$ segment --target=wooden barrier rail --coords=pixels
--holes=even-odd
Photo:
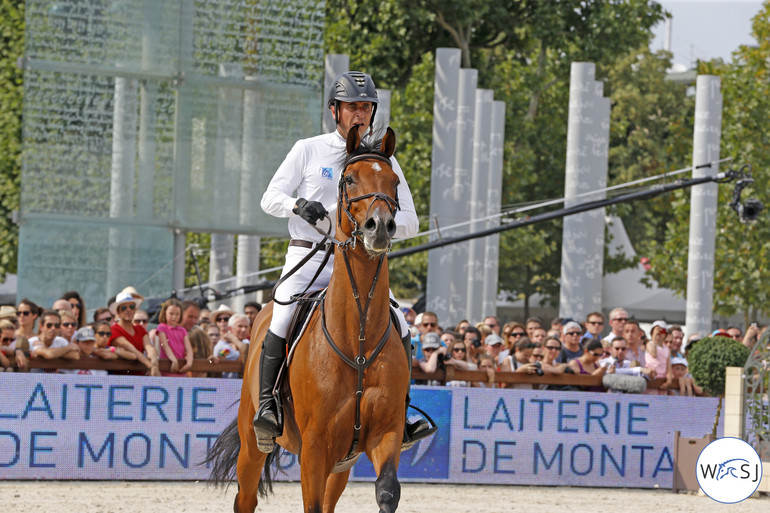
[[[571,374],[552,375],[548,374],[541,376],[523,373],[497,371],[494,375],[494,383],[591,387],[602,385],[602,378],[598,376]],[[147,367],[136,361],[119,359],[113,360],[103,360],[99,358],[92,358],[80,360],[31,358],[28,367],[44,369],[101,369],[111,371],[147,371]],[[485,371],[471,370],[461,370],[449,366],[432,373],[426,373],[418,368],[412,369],[412,378],[416,380],[424,380],[437,381],[444,384],[448,381],[489,382],[489,377]],[[205,359],[195,359],[191,371],[196,372],[243,372],[243,364],[239,361],[222,361],[218,363],[212,363]],[[657,378],[647,381],[647,388],[657,389],[665,382],[665,378]],[[166,372],[170,372],[170,360],[159,360],[159,370]],[[678,389],[678,383],[675,378],[669,388]],[[14,363],[14,357],[8,357]]]

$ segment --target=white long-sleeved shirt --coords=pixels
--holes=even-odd
[[[333,132],[298,141],[289,152],[273,177],[261,200],[261,207],[263,211],[276,217],[289,217],[288,227],[291,238],[317,242],[321,242],[324,238],[318,233],[304,220],[292,212],[298,198],[304,198],[309,201],[318,201],[326,208],[332,221],[332,235],[336,221],[338,185],[345,153],[346,141],[336,130]],[[403,238],[412,236],[418,232],[419,223],[410,190],[400,167],[394,156],[390,158],[393,170],[399,178],[398,197],[400,207],[395,216],[397,227],[395,238]],[[325,230],[326,226],[320,221],[317,225]]]

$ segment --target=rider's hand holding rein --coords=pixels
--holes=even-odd
[[[309,201],[303,198],[299,198],[296,203],[292,211],[293,212],[312,225],[316,225],[317,221],[326,217],[328,213],[322,204],[317,201]]]

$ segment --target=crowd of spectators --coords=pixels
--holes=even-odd
[[[46,370],[30,364],[30,359],[53,359],[84,360],[90,359],[139,361],[145,370],[108,371],[117,374],[143,374],[152,375],[239,378],[239,373],[228,372],[220,373],[193,372],[191,368],[195,359],[204,359],[212,363],[237,360],[245,361],[248,351],[251,324],[262,306],[256,302],[247,303],[242,313],[237,313],[223,304],[213,311],[200,307],[196,301],[182,301],[172,298],[163,302],[154,324],[147,311],[140,309],[145,299],[132,287],[127,287],[104,305],[88,311],[82,298],[76,291],[66,292],[47,309],[25,298],[15,306],[0,306],[0,330],[2,337],[0,348],[0,371],[56,372],[92,375],[108,374],[105,370],[91,368]],[[169,371],[160,372],[160,360],[169,360]]]
[[[412,330],[414,353],[413,365],[430,374],[443,366],[461,370],[483,370],[487,375],[488,380],[475,382],[449,380],[446,386],[532,388],[531,384],[515,384],[495,383],[495,374],[501,372],[527,373],[540,376],[570,373],[603,377],[607,375],[628,376],[636,380],[665,379],[659,387],[640,387],[649,395],[701,395],[702,391],[688,371],[687,352],[702,336],[692,334],[684,348],[684,332],[681,326],[670,325],[661,320],[652,323],[647,334],[638,320],[631,319],[624,308],[615,308],[609,314],[608,321],[601,312],[590,312],[584,320],[556,318],[546,325],[541,318],[532,317],[523,322],[513,321],[502,324],[494,315],[474,324],[465,319],[450,328],[442,327],[436,313],[427,311],[419,314],[410,309],[403,310]],[[733,338],[752,348],[764,330],[753,324],[745,331],[733,326],[725,330],[716,330],[708,335]],[[619,390],[630,391],[627,378],[617,378]],[[575,386],[544,385],[540,388],[578,390]],[[591,391],[605,391],[601,385],[586,388]],[[441,384],[434,380],[423,384]]]
[[[412,331],[413,366],[429,374],[448,366],[461,370],[479,370],[486,373],[487,380],[471,381],[450,379],[445,385],[457,387],[533,388],[530,384],[495,383],[495,374],[501,372],[523,373],[540,376],[566,374],[631,376],[637,379],[666,378],[659,388],[648,388],[645,393],[667,395],[698,395],[703,393],[688,371],[687,352],[700,337],[693,334],[685,345],[683,328],[660,321],[653,322],[648,332],[622,308],[612,309],[607,320],[601,312],[590,312],[583,321],[556,318],[549,325],[535,317],[503,324],[493,315],[473,324],[465,319],[449,329],[442,328],[435,312],[417,313],[408,307],[403,311]],[[132,287],[127,287],[103,306],[88,311],[81,296],[75,291],[66,292],[47,309],[25,298],[15,306],[0,306],[0,371],[48,372],[30,365],[30,359],[109,360],[123,359],[139,362],[146,370],[114,371],[109,373],[150,375],[239,378],[238,372],[192,372],[193,361],[203,359],[212,362],[246,360],[251,326],[262,305],[255,302],[246,303],[243,313],[222,304],[210,311],[193,301],[166,299],[153,323],[147,311],[140,309],[145,299]],[[763,331],[753,323],[745,332],[734,326],[711,334],[734,338],[751,348]],[[63,373],[106,374],[104,369],[60,369]],[[169,360],[169,371],[159,371],[160,360]],[[568,386],[540,385],[552,389],[576,389]],[[422,384],[441,385],[441,381],[429,380]]]

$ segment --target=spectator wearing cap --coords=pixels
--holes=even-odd
[[[503,353],[504,346],[503,339],[498,335],[494,333],[489,333],[484,340],[484,342],[486,353],[493,357],[493,358],[496,363],[496,370],[501,370],[502,361],[503,362],[507,355]]]
[[[430,373],[435,372],[439,366],[439,362],[443,362],[447,352],[447,348],[441,345],[440,337],[437,333],[431,332],[423,334],[422,343],[422,352],[423,358],[418,361],[418,365],[423,372]],[[438,386],[440,382],[434,380],[430,380],[424,384]]]
[[[122,292],[117,295],[114,303],[110,307],[111,312],[117,320],[111,327],[110,344],[114,346],[134,353],[139,361],[147,368],[151,376],[160,376],[158,364],[158,355],[154,346],[150,341],[148,333],[142,325],[133,325],[133,319],[135,312],[142,301],[138,298],[134,298],[130,292]],[[137,371],[120,371],[126,374],[139,375],[144,374]]]
[[[556,359],[556,363],[567,363],[579,357],[583,354],[583,350],[580,346],[580,338],[582,334],[582,328],[578,322],[570,321],[565,323],[562,329],[562,338],[561,338],[563,345],[560,354]]]
[[[665,342],[668,330],[668,326],[665,321],[659,320],[652,324],[649,341],[646,345],[645,352],[645,367],[649,368],[654,370],[656,376],[668,378],[666,384],[662,385],[660,389],[647,389],[646,393],[650,395],[665,395],[667,386],[672,376],[671,372],[670,351]]]
[[[679,357],[673,357],[671,360],[671,368],[672,376],[678,380],[679,386],[678,390],[671,388],[667,390],[667,395],[680,396],[686,396],[691,397],[695,395],[702,395],[703,392],[701,388],[695,384],[694,380],[688,370],[688,363],[686,359]]]
[[[629,318],[627,311],[621,307],[617,307],[609,312],[609,323],[611,331],[603,340],[607,343],[611,343],[616,336],[624,336],[624,327]]]
[[[45,310],[41,316],[39,331],[38,336],[29,339],[31,358],[55,359],[62,358],[75,360],[79,359],[79,348],[74,344],[59,336],[61,327],[61,318],[58,312],[51,310]],[[46,372],[41,369],[36,369],[32,372]]]
[[[79,352],[79,360],[82,361],[95,358],[95,352],[96,340],[94,330],[89,327],[79,328],[72,336]],[[102,369],[61,369],[57,372],[64,374],[93,375],[107,375],[107,371]]]
[[[587,341],[594,338],[601,339],[601,334],[604,328],[605,318],[601,312],[591,312],[586,317],[585,325],[586,331],[581,338],[580,344],[582,348]]]

